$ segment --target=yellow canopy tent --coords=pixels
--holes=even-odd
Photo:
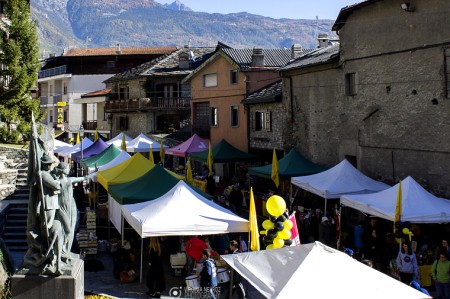
[[[154,165],[146,158],[140,153],[137,153],[129,159],[124,162],[103,171],[99,171],[97,177],[99,183],[107,190],[110,185],[122,184],[136,179],[140,177],[150,170]]]

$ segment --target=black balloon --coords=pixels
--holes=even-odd
[[[275,229],[271,229],[267,231],[267,236],[271,238],[275,238],[277,234],[278,231]]]
[[[274,227],[277,231],[281,231],[284,230],[284,226],[283,222],[278,221],[274,223]]]
[[[270,221],[275,223],[277,221],[277,217],[273,216],[271,216],[270,219]]]
[[[285,238],[284,243],[286,246],[290,246],[292,243],[292,239],[286,239]]]
[[[263,242],[267,245],[272,244],[273,242],[273,238],[267,237],[269,236],[264,236],[263,238]]]
[[[286,217],[283,215],[279,216],[276,220],[276,221],[284,223],[282,222],[286,221],[287,217]]]

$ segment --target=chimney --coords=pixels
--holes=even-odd
[[[254,47],[253,49],[251,65],[253,67],[263,67],[265,66],[263,49],[259,47]]]
[[[301,45],[299,44],[293,44],[291,48],[291,59],[295,59],[303,55],[303,50]]]
[[[183,50],[179,55],[179,69],[189,69],[190,67],[190,55],[189,51],[185,50]]]
[[[318,36],[318,40],[319,46],[317,47],[322,48],[327,47],[329,44],[329,39],[327,34],[319,34]]]
[[[116,46],[116,54],[121,54],[121,48],[120,43],[117,43]]]

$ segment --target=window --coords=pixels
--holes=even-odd
[[[126,116],[121,116],[118,118],[118,122],[116,124],[116,129],[123,131],[129,130],[128,129],[128,117]]]
[[[217,86],[217,75],[216,73],[214,74],[209,74],[203,75],[203,87],[212,87]]]
[[[446,83],[446,97],[449,98],[450,98],[450,48],[446,48],[444,49],[445,55],[445,65]]]
[[[234,127],[238,126],[239,125],[238,112],[238,106],[231,106],[231,126]]]
[[[63,84],[63,94],[66,95],[67,95],[67,84],[65,81]]]
[[[50,123],[54,121],[54,116],[53,109],[50,109],[49,112],[49,121]]]
[[[193,107],[193,116],[194,114],[193,123],[193,132],[200,136],[200,137],[207,138],[209,139],[210,131],[210,108],[209,103],[205,102],[203,103],[195,103]]]
[[[218,126],[218,108],[216,107],[211,107],[210,112],[210,125],[213,126]]]
[[[349,74],[345,74],[345,94],[348,95],[353,96],[351,95],[356,95],[356,74],[354,73],[347,73]]]
[[[66,110],[64,110],[63,113],[64,120],[67,124],[69,122],[68,115],[68,111]]]
[[[119,85],[119,100],[125,100],[129,99],[129,89],[128,85]]]
[[[271,112],[270,112],[259,111],[255,112],[255,131],[270,131],[271,129]]]
[[[238,82],[238,74],[237,70],[231,70],[230,73],[230,84],[237,84]]]
[[[103,121],[107,121],[107,114],[106,109],[107,108],[103,107]]]
[[[106,68],[115,68],[116,64],[116,62],[114,61],[106,61]]]

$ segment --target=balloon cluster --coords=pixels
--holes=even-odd
[[[410,231],[411,225],[412,224],[408,221],[404,222],[396,222],[395,225],[395,237],[398,238],[402,238],[408,236],[409,238],[409,240],[410,242],[413,235],[414,234]]]
[[[288,210],[286,210],[286,204],[283,198],[277,195],[272,195],[267,201],[266,207],[267,211],[271,216],[266,220],[262,224],[264,230],[259,233],[264,236],[263,241],[266,246],[266,249],[280,248],[286,246],[290,246],[292,243],[291,235],[291,231],[293,224],[291,220],[289,220]]]

